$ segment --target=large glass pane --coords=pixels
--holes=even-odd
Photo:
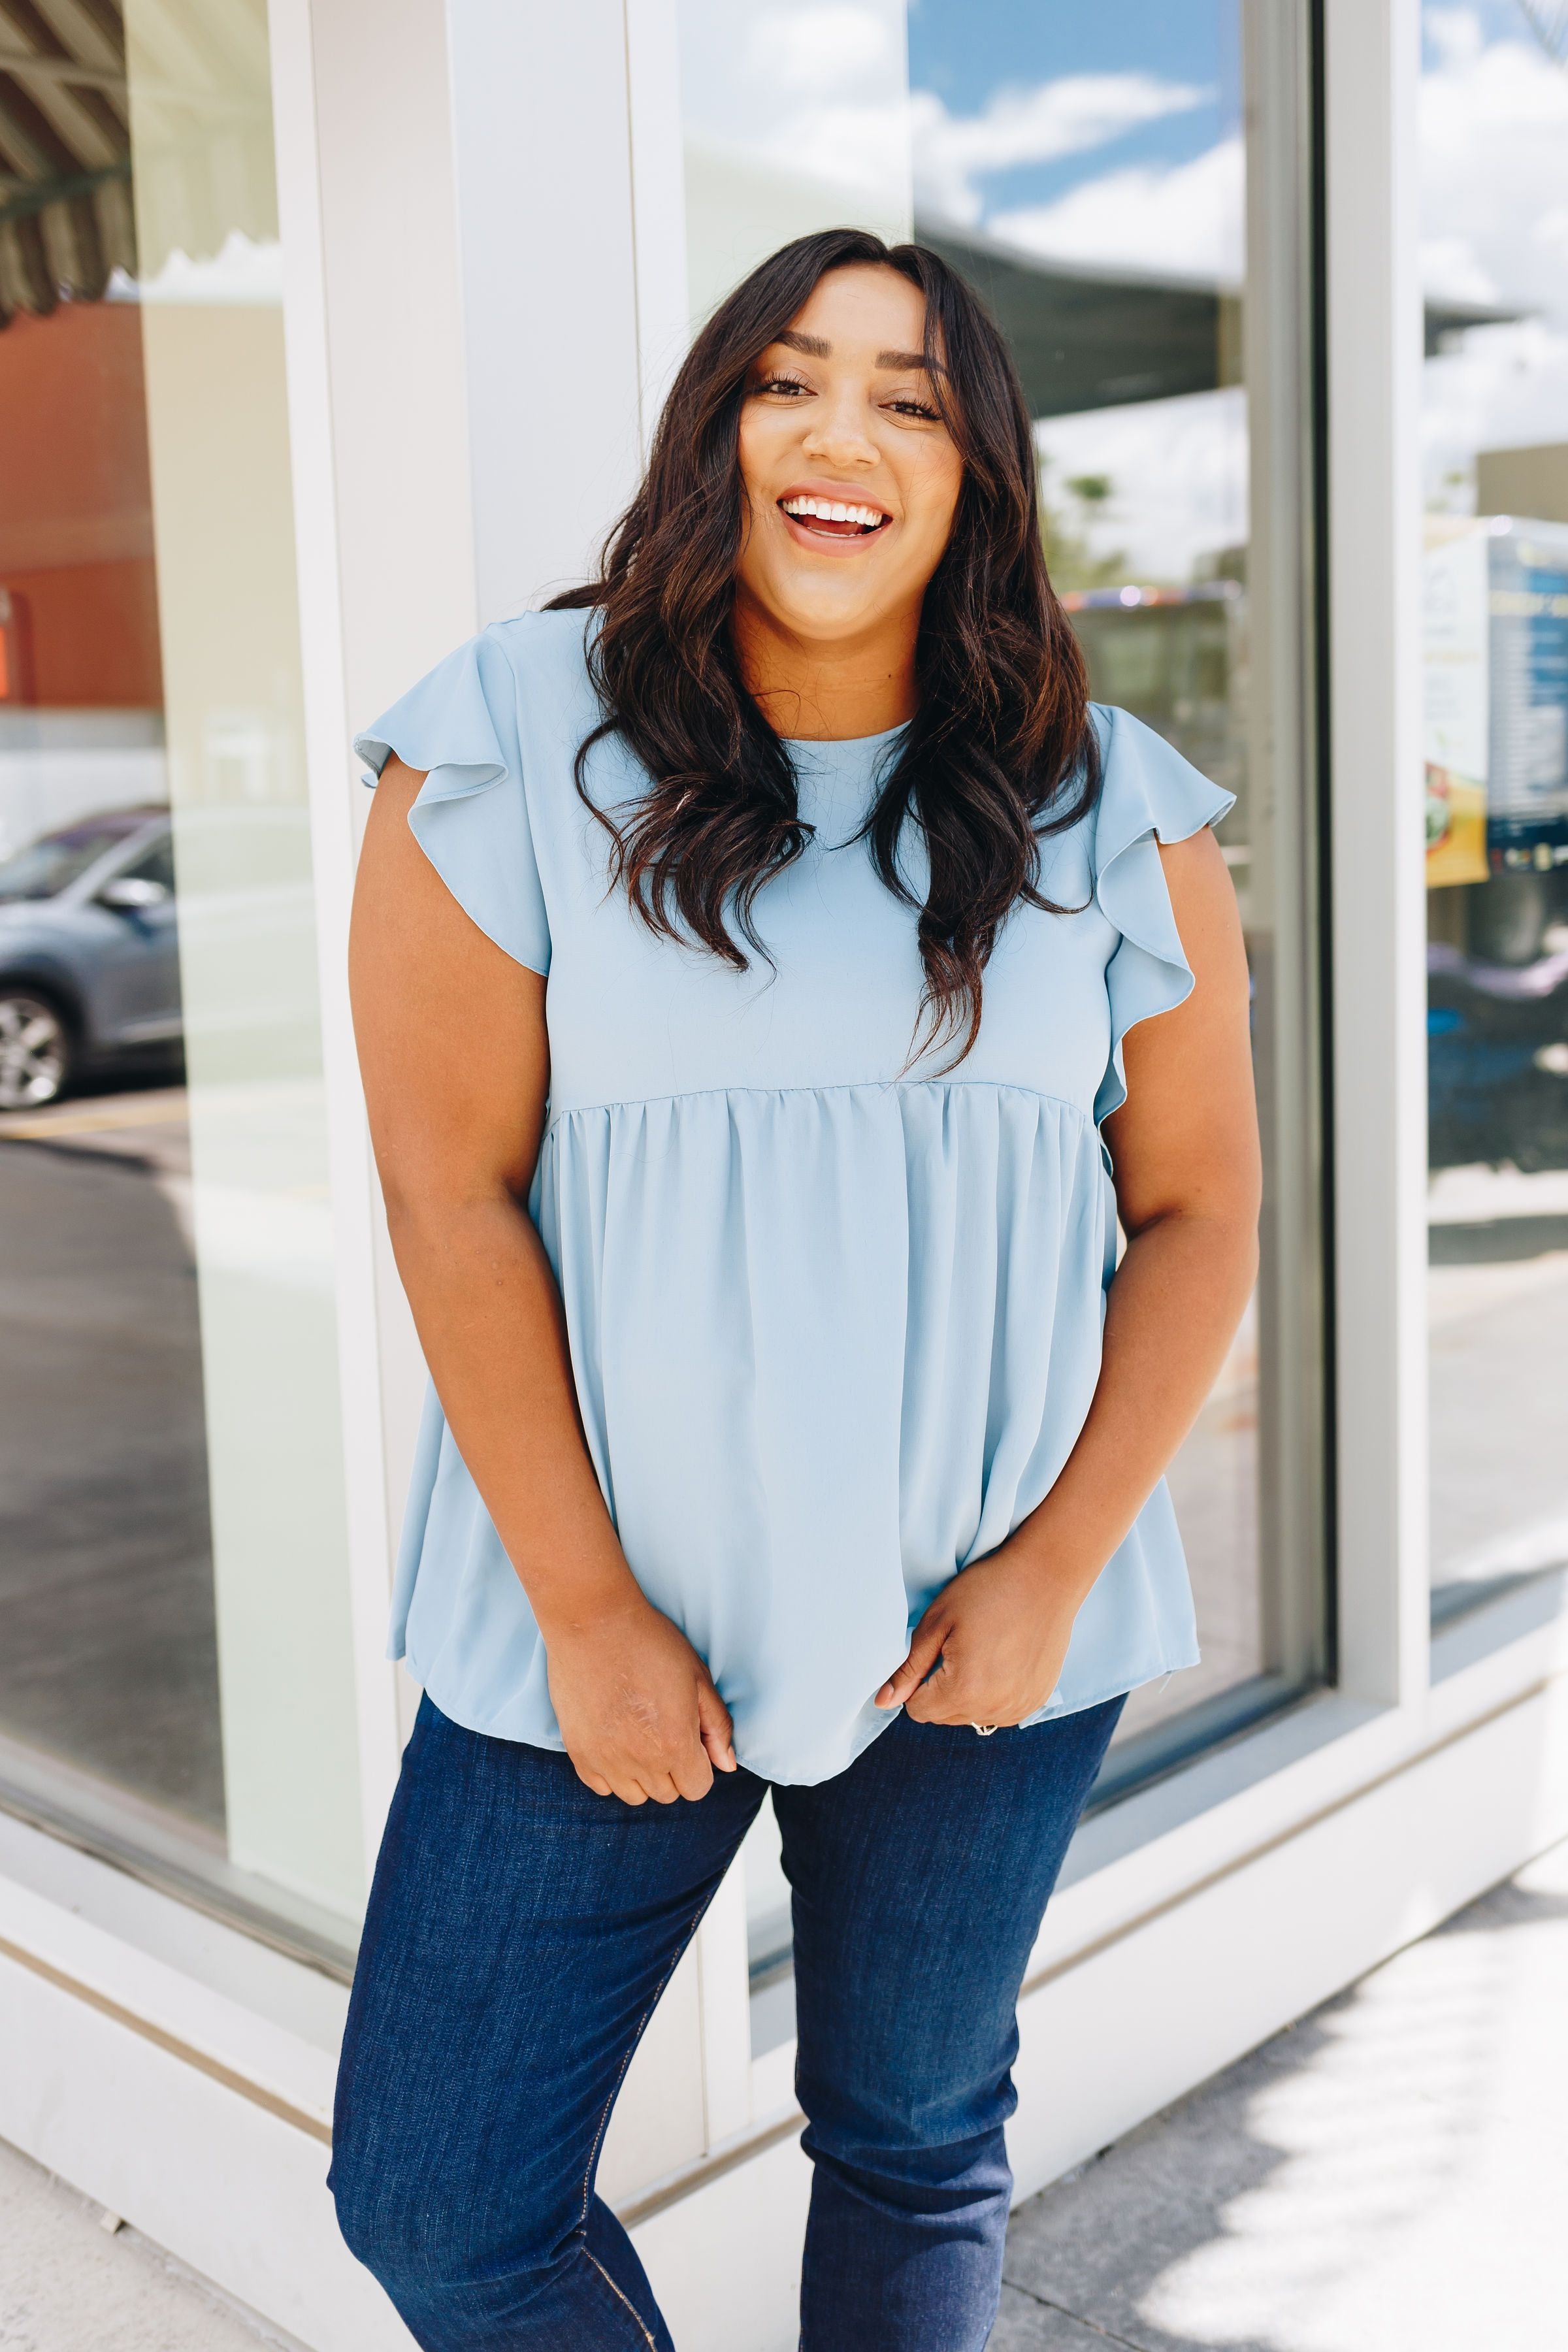
[[[0,6],[0,1797],[328,1958],[351,1948],[363,1886],[310,836],[300,742],[300,665],[265,0],[97,0],[90,10]]]
[[[1226,1370],[1171,1475],[1196,1589],[1204,1662],[1197,1671],[1133,1696],[1101,1787],[1107,1796],[1300,1689],[1325,1667],[1321,1452],[1321,1388],[1312,822],[1310,9],[1230,0],[1136,0],[1098,10],[1051,0],[909,0],[802,11],[764,0],[680,0],[689,267],[693,320],[784,236],[842,220],[932,243],[981,288],[1014,346],[1034,418],[1048,559],[1086,649],[1097,695],[1135,711],[1239,798],[1220,835],[1240,904],[1254,975],[1256,1059],[1268,1164],[1263,1277]],[[778,1981],[781,1895],[774,1838],[763,1823],[747,1857],[754,1968],[764,1992]],[[778,2032],[772,1999],[759,2003],[760,2047]]]
[[[1568,1563],[1568,16],[1513,0],[1478,0],[1479,5],[1423,8],[1422,228],[1427,326],[1424,383],[1426,835],[1427,842],[1432,1608],[1438,1622],[1526,1577]]]

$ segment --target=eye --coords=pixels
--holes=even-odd
[[[942,422],[940,412],[933,406],[910,394],[895,395],[887,404],[895,413],[905,415],[918,416],[931,422]]]
[[[800,380],[782,375],[770,375],[758,382],[752,388],[757,394],[807,395],[812,388]]]

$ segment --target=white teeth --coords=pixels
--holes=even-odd
[[[786,499],[782,502],[786,512],[798,519],[812,519],[855,523],[864,528],[876,528],[886,520],[882,509],[804,496]]]

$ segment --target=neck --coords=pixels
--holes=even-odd
[[[917,703],[915,653],[918,616],[860,637],[826,641],[805,639],[783,625],[740,590],[734,603],[732,634],[745,685],[776,734],[788,739],[832,741],[880,734],[912,718]]]

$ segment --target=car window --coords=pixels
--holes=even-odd
[[[175,892],[175,882],[172,837],[164,834],[124,868],[117,878],[153,881],[172,895]]]
[[[0,903],[47,899],[57,896],[117,842],[142,829],[147,821],[147,810],[87,818],[40,837],[0,861]]]

